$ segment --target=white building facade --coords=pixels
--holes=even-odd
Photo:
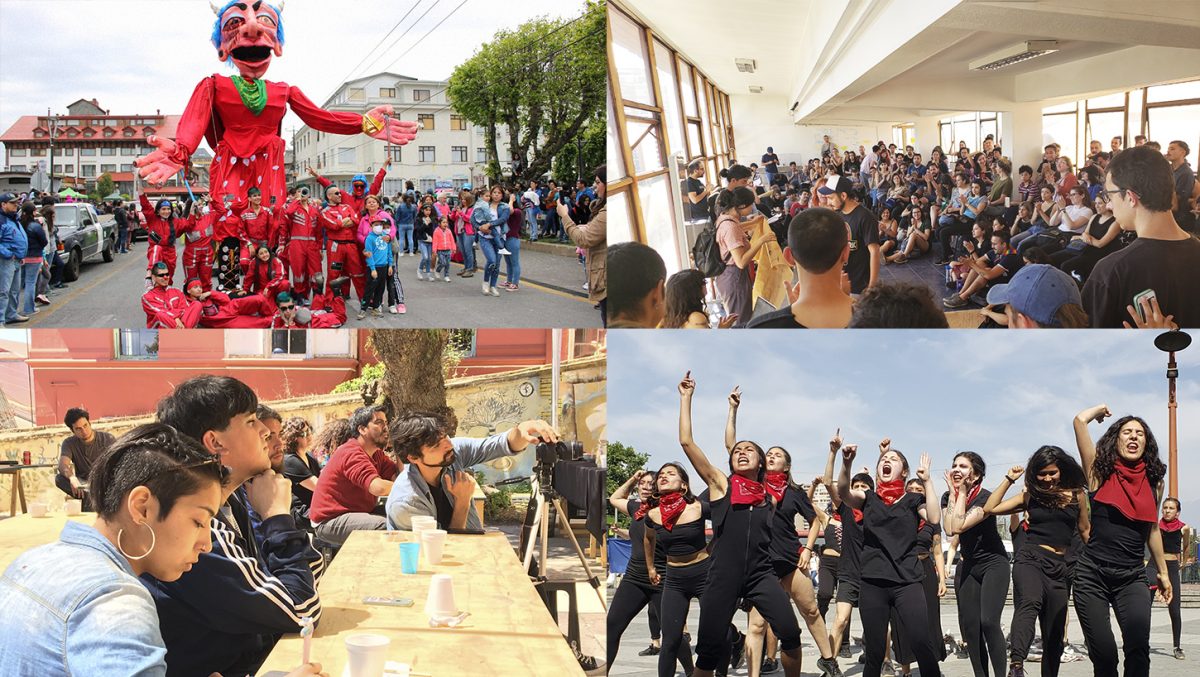
[[[305,126],[297,130],[291,144],[295,159],[295,182],[305,185],[314,184],[307,170],[311,167],[338,186],[348,188],[352,177],[359,173],[367,174],[369,181],[382,165],[390,151],[392,162],[381,192],[390,196],[402,191],[405,181],[411,181],[419,191],[458,188],[467,183],[478,185],[486,183],[485,130],[470,123],[450,106],[446,91],[448,83],[444,81],[419,80],[389,72],[384,72],[349,81],[341,86],[321,107],[327,110],[365,113],[377,105],[391,104],[398,119],[415,121],[424,125],[415,140],[404,146],[388,146],[383,142],[363,135],[347,136],[326,134]],[[499,126],[497,130],[498,155],[507,172],[509,156],[507,127]]]

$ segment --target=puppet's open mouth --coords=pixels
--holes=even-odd
[[[271,54],[271,48],[267,46],[246,46],[233,49],[231,53],[234,59],[247,63],[257,63],[267,60]]]

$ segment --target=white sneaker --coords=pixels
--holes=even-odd
[[[397,314],[398,312],[395,306],[391,306],[389,309],[389,313],[393,314]]]
[[[491,296],[498,297],[500,296],[496,287],[492,286],[493,287],[490,287],[489,293]]]
[[[490,286],[486,281],[482,283],[482,291],[483,295],[490,295]]]
[[[582,289],[586,291],[589,289],[589,283],[585,282],[582,286]]]
[[[496,251],[500,255],[511,255],[511,252],[505,248],[504,249],[503,247]]]
[[[448,283],[452,281],[450,279],[447,274],[445,277],[444,275],[444,282]]]

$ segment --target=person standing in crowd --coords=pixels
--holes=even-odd
[[[609,252],[609,262],[614,272],[613,285],[613,303],[609,309],[612,318],[611,323],[606,315],[602,315],[605,325],[614,328],[656,328],[662,322],[665,312],[665,291],[666,267],[660,255],[652,248],[639,243],[617,243]]]
[[[118,198],[114,202],[114,219],[117,225],[117,241],[115,249],[116,253],[127,253],[129,240],[130,228],[128,213],[124,207],[122,200]]]
[[[1087,427],[1092,421],[1099,423],[1113,414],[1103,403],[1078,413],[1072,423],[1090,498],[1091,532],[1075,567],[1073,598],[1095,677],[1118,677],[1118,645],[1111,630],[1111,614],[1115,614],[1121,633],[1125,677],[1147,677],[1151,674],[1150,639],[1152,592],[1148,589],[1143,556],[1147,548],[1157,575],[1158,592],[1163,602],[1169,604],[1178,590],[1174,589],[1165,559],[1157,505],[1166,471],[1153,434],[1141,418],[1129,415],[1117,419],[1095,443]],[[1122,152],[1118,158],[1141,152],[1139,147]]]
[[[416,249],[413,234],[415,220],[417,212],[413,196],[405,193],[398,202],[394,212],[394,220],[397,231],[397,240],[400,251],[398,256],[416,255]]]
[[[476,234],[471,218],[474,211],[476,199],[473,193],[465,187],[460,193],[460,200],[451,213],[451,220],[457,240],[457,245],[463,260],[463,268],[456,275],[465,278],[473,277],[476,269],[475,246]]]
[[[27,242],[26,251],[22,260],[22,274],[23,292],[21,297],[24,301],[24,307],[20,312],[28,317],[38,312],[35,303],[38,280],[43,263],[44,250],[48,242],[46,232],[36,212],[36,205],[31,201],[26,201],[21,207],[19,222],[25,231]]]
[[[817,191],[828,198],[830,208],[840,213],[850,229],[849,254],[845,264],[845,269],[850,279],[850,294],[859,294],[878,283],[881,258],[879,239],[878,220],[873,213],[861,204],[852,182],[847,178],[834,175]]]
[[[721,258],[726,267],[715,280],[719,296],[729,315],[737,317],[734,328],[745,326],[751,317],[753,297],[750,275],[751,264],[760,249],[766,244],[775,240],[775,234],[767,228],[752,241],[748,235],[763,217],[754,211],[755,197],[752,189],[742,186],[721,191],[717,198],[716,207],[719,215],[716,222],[717,239]]]
[[[703,159],[694,159],[687,165],[687,178],[683,180],[681,189],[684,209],[683,214],[685,221],[701,221],[708,220],[707,199],[716,188],[710,184],[706,184],[703,180],[706,170]]]
[[[749,324],[749,328],[838,328],[848,326],[852,312],[853,301],[842,287],[843,267],[850,254],[846,222],[835,212],[822,208],[811,208],[800,213],[792,219],[788,229],[788,245],[784,252],[785,259],[796,271],[798,283],[788,291],[794,295],[791,305],[755,318]]]
[[[433,278],[435,280],[440,276],[446,283],[450,283],[449,272],[451,261],[451,256],[457,251],[454,235],[450,227],[449,216],[442,216],[439,220],[438,227],[434,230],[432,238],[432,253],[436,260],[436,265]]]
[[[509,253],[505,255],[506,273],[506,281],[500,284],[506,291],[513,292],[518,291],[521,274],[520,259],[520,238],[522,229],[524,225],[524,212],[516,205],[517,195],[514,191],[508,195],[509,214],[507,223],[501,227],[498,235],[502,240],[502,245]],[[563,218],[563,223],[574,222],[574,217]]]
[[[320,291],[312,289],[312,279],[321,272],[321,240],[323,236],[321,230],[320,209],[310,197],[307,188],[294,188],[293,192],[294,198],[285,206],[279,233],[279,244],[284,250],[294,295],[298,302],[308,303],[311,295]]]
[[[207,291],[212,291],[213,253],[213,243],[214,225],[217,215],[205,202],[201,201],[192,205],[192,217],[179,234],[184,240],[185,245],[182,255],[182,266],[186,282],[193,279],[199,280],[203,289]]]
[[[616,510],[630,517],[629,536],[631,551],[627,567],[610,605],[606,618],[607,654],[606,668],[611,671],[619,650],[621,637],[628,626],[643,609],[649,608],[651,643],[648,648],[638,653],[641,657],[659,655],[661,651],[661,621],[662,583],[650,583],[645,550],[646,514],[659,503],[655,495],[655,474],[644,470],[638,470],[610,496],[609,502]],[[676,658],[686,675],[694,670],[690,642],[685,634],[677,649]],[[667,555],[665,549],[656,546],[650,558],[657,572],[667,572]],[[637,495],[629,497],[635,486]]]
[[[472,216],[472,224],[476,233],[476,239],[486,260],[481,288],[483,294],[498,297],[499,257],[508,251],[499,246],[498,234],[502,226],[507,228],[508,205],[503,202],[503,189],[497,185],[486,193],[486,198],[476,202]]]
[[[470,469],[480,464],[520,454],[532,444],[543,442],[553,444],[559,441],[558,433],[543,420],[525,420],[506,431],[484,438],[448,437],[445,421],[431,414],[418,412],[401,416],[391,428],[389,445],[407,466],[393,484],[386,501],[386,525],[389,530],[411,530],[413,516],[434,516],[440,529],[482,530],[481,518],[472,505],[476,486]]]
[[[1171,167],[1176,202],[1173,214],[1178,225],[1184,230],[1190,232],[1195,232],[1195,218],[1192,211],[1196,182],[1195,174],[1187,159],[1190,149],[1189,145],[1183,140],[1173,140],[1168,145],[1165,155]]]
[[[386,519],[378,499],[388,495],[399,472],[397,465],[387,453],[389,444],[387,415],[380,406],[364,406],[356,410],[350,420],[350,426],[358,434],[337,449],[323,471],[321,480],[313,494],[310,515],[317,538],[340,547],[354,530],[382,530],[386,528]]]
[[[64,423],[73,434],[61,443],[58,471],[55,477],[55,485],[69,497],[83,500],[83,510],[92,512],[90,487],[83,486],[88,480],[92,467],[103,454],[113,445],[115,438],[111,433],[95,430],[91,425],[89,412],[82,408],[69,408],[64,418]]]
[[[376,317],[382,316],[381,308],[384,290],[394,273],[391,244],[392,236],[388,229],[391,225],[390,220],[382,218],[386,213],[381,210],[375,215],[376,220],[370,225],[370,232],[365,236],[363,254],[370,272],[370,277],[364,301],[356,319],[362,320],[369,310]],[[392,312],[396,312],[393,305]],[[394,302],[394,290],[392,296]]]
[[[1172,214],[1175,197],[1170,164],[1162,155],[1152,149],[1138,146],[1121,152],[1109,163],[1102,197],[1111,205],[1113,215],[1124,230],[1136,232],[1138,238],[1126,247],[1103,258],[1096,264],[1082,291],[1083,305],[1094,328],[1118,328],[1131,322],[1141,327],[1149,318],[1141,318],[1134,298],[1148,291],[1152,291],[1156,305],[1180,327],[1200,327],[1200,296],[1194,292],[1200,287],[1200,241],[1179,226]]]
[[[591,204],[590,220],[585,224],[576,224],[565,210],[559,210],[568,237],[579,247],[586,249],[589,300],[599,308],[603,325],[607,326],[608,317],[607,310],[607,238],[606,165],[600,165],[593,173],[593,187],[597,196]]]
[[[860,557],[863,545],[862,512],[853,508],[841,500],[839,492],[831,489],[830,494],[833,512],[831,519],[839,525],[841,533],[840,546],[841,553],[837,571],[836,615],[833,625],[830,629],[830,645],[832,650],[843,658],[851,657],[849,631],[852,611],[859,606],[861,585]],[[839,429],[829,441],[830,449],[822,481],[826,487],[835,488],[832,478],[835,461],[843,442]],[[857,491],[874,490],[874,482],[868,473],[858,473],[851,478],[851,489]]]
[[[1034,635],[1035,619],[1041,623],[1043,641],[1041,663],[1043,677],[1056,677],[1064,648],[1066,624],[1072,574],[1068,553],[1074,543],[1088,541],[1090,525],[1086,509],[1086,484],[1082,468],[1059,447],[1047,445],[1038,449],[1024,466],[1013,466],[984,505],[984,512],[994,515],[1027,513],[1028,519],[1017,529],[1024,533],[1019,549],[1014,542],[1013,584],[1014,612],[1010,636],[1010,677],[1025,677],[1024,667]],[[1015,497],[1005,500],[1005,493],[1024,473],[1025,489]]]
[[[431,204],[423,204],[419,210],[414,224],[414,238],[421,256],[418,267],[418,280],[433,280],[432,265],[431,261],[432,255],[432,240],[433,232],[437,227],[439,218],[435,207]]]
[[[0,310],[1,328],[6,324],[14,324],[28,321],[28,317],[18,313],[21,287],[22,261],[28,249],[27,235],[17,218],[20,202],[19,198],[11,192],[0,194]]]
[[[168,270],[167,285],[172,286],[176,263],[175,242],[182,232],[192,226],[189,220],[176,217],[173,205],[170,200],[160,199],[153,208],[144,193],[139,192],[139,200],[147,219],[148,247],[147,251],[148,271],[152,270],[160,262],[165,264]],[[190,212],[190,202],[188,206]]]
[[[1185,565],[1190,555],[1193,542],[1192,529],[1179,519],[1180,507],[1179,498],[1169,497],[1163,500],[1161,511],[1162,516],[1159,522],[1164,556],[1173,593],[1168,608],[1172,628],[1173,650],[1173,657],[1179,660],[1185,660],[1186,656],[1181,647],[1181,592],[1180,567]],[[1149,576],[1152,572],[1147,570],[1148,579],[1155,580]]]
[[[303,617],[319,622],[322,609],[316,587],[325,569],[324,558],[312,547],[309,535],[297,527],[291,515],[291,482],[273,472],[266,446],[268,430],[257,418],[258,397],[245,383],[228,376],[202,375],[184,381],[157,405],[157,419],[201,444],[207,452],[218,456],[229,472],[229,481],[223,487],[220,507],[209,523],[211,543],[186,576],[170,583],[142,576],[142,581],[155,601],[167,654],[167,676],[195,674],[197,666],[226,675],[256,674],[282,634],[300,632]],[[249,520],[251,509],[262,521],[256,534]]]
[[[342,192],[338,187],[330,185],[326,190],[327,207],[320,212],[321,222],[328,243],[327,248],[328,283],[332,291],[348,301],[352,282],[361,304],[365,295],[365,284],[364,263],[356,244],[356,233],[359,220],[356,210],[350,205],[342,201]]]
[[[535,241],[539,238],[538,219],[541,212],[540,206],[541,202],[541,198],[538,190],[538,181],[534,178],[527,189],[521,196],[522,208],[524,212],[529,229],[529,237],[531,242]]]
[[[926,601],[929,637],[933,645],[934,655],[938,662],[944,661],[948,655],[947,646],[943,641],[942,626],[940,615],[940,598],[946,594],[946,573],[942,557],[941,534],[941,525],[924,521],[919,524],[916,540],[915,553],[922,569],[922,587]],[[916,660],[911,645],[907,640],[905,630],[899,622],[897,616],[892,617],[892,631],[896,633],[896,657],[901,669],[901,674],[907,677],[911,673],[910,664]],[[906,483],[905,491],[926,496],[925,484],[919,479],[913,478]]]
[[[1000,619],[1009,590],[1010,570],[1008,555],[997,529],[995,515],[990,515],[983,509],[992,493],[981,486],[986,473],[986,463],[976,452],[964,451],[955,455],[951,468],[946,474],[948,493],[942,497],[946,510],[945,531],[948,536],[958,536],[958,547],[962,560],[956,570],[955,588],[960,630],[967,646],[973,672],[976,677],[1005,674],[1006,645]]]
[[[762,156],[761,160],[763,164],[763,168],[766,175],[766,182],[768,186],[774,185],[776,176],[779,172],[779,160],[778,155],[774,152],[773,147],[767,147],[766,152]]]

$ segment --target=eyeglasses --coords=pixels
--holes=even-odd
[[[295,310],[295,306],[293,305],[289,305],[285,306],[279,306],[279,310],[283,312],[285,312]]]
[[[152,277],[158,278],[161,277],[169,277],[170,274],[167,272],[164,272],[160,273],[151,273]]]
[[[1106,188],[1102,188],[1096,196],[1109,202],[1112,202],[1112,195],[1116,194],[1123,198],[1126,193],[1131,193],[1131,189],[1117,188],[1110,190]],[[1134,193],[1135,197],[1136,193]]]

